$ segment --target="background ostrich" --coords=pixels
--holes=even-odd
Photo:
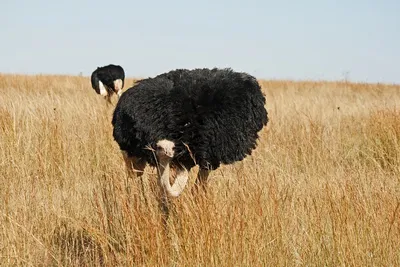
[[[123,153],[125,161],[129,170],[135,169],[140,177],[147,163],[159,169],[159,181],[163,194],[163,198],[169,196],[176,197],[180,195],[186,184],[188,177],[188,171],[197,164],[199,169],[195,185],[204,187],[209,172],[216,169],[222,164],[230,164],[243,159],[255,149],[259,131],[267,124],[268,120],[267,112],[265,108],[265,98],[257,81],[253,76],[228,69],[196,69],[192,70],[178,69],[157,76],[139,81],[121,96],[114,111],[112,121],[114,138]],[[171,185],[169,179],[170,168],[174,168],[176,172],[175,182]]]
[[[104,96],[107,101],[107,103],[111,103],[111,97],[115,92],[119,98],[122,94],[122,90],[124,86],[125,76],[124,70],[121,66],[117,65],[110,64],[110,65],[99,67],[94,71],[91,76],[91,81],[92,87],[96,92],[98,94]]]

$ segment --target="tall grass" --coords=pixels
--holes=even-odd
[[[157,203],[149,185],[156,180],[156,171],[146,167],[144,178],[149,182],[145,193],[150,202],[145,204],[138,181],[126,177],[122,158],[117,145],[113,140],[111,122],[112,109],[91,89],[89,77],[0,75],[0,266],[345,266],[399,266],[400,260],[400,86],[379,84],[360,84],[330,82],[261,81],[267,100],[270,123],[261,134],[258,147],[251,156],[236,164],[222,167],[210,175],[208,195],[194,198],[190,191],[197,169],[192,170],[190,183],[180,198],[172,201],[173,211],[169,221],[168,232],[164,229]],[[133,83],[133,79],[128,79],[126,87]]]

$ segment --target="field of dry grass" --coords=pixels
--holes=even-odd
[[[112,111],[91,88],[89,77],[0,75],[0,266],[400,266],[400,86],[325,82],[261,81],[267,100],[270,122],[262,134],[257,150],[244,161],[231,166],[224,166],[211,174],[208,196],[194,199],[190,192],[197,168],[192,171],[189,185],[179,199],[173,201],[174,212],[170,219],[168,235],[164,230],[154,196],[148,190],[149,206],[144,204],[138,181],[126,178],[122,157],[112,137],[111,117]],[[152,182],[156,179],[155,170],[147,167],[145,177]],[[128,78],[126,88],[134,81]]]

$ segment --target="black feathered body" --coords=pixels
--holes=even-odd
[[[96,91],[96,93],[100,94],[99,81],[100,81],[109,88],[115,91],[116,89],[114,85],[114,81],[120,79],[122,80],[122,87],[124,86],[125,74],[124,70],[121,66],[117,65],[109,64],[109,65],[101,67],[97,67],[97,69],[96,70],[92,72],[91,79],[92,88]]]
[[[241,160],[255,148],[259,132],[268,122],[267,112],[265,108],[265,98],[256,79],[248,74],[235,72],[230,69],[200,69],[190,70],[178,69],[155,77],[142,80],[128,90],[122,95],[118,102],[113,115],[112,123],[114,127],[113,135],[121,150],[126,151],[129,155],[144,159],[151,165],[155,167],[156,163],[154,154],[150,148],[154,149],[157,142],[163,139],[169,140],[175,143],[175,154],[172,164],[181,164],[189,169],[197,164],[202,168],[214,170],[222,164],[229,164]]]

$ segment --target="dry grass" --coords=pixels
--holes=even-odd
[[[111,119],[112,109],[107,109],[102,98],[96,96],[87,77],[0,75],[0,266],[255,266],[400,266],[400,86],[318,82],[261,81],[266,93],[271,121],[252,157],[232,166],[225,166],[211,174],[209,195],[195,200],[190,193],[196,168],[192,171],[189,186],[180,199],[174,201],[175,212],[170,221],[169,235],[165,235],[154,196],[149,192],[150,206],[144,205],[138,181],[127,179],[118,148],[112,137]],[[156,178],[154,170],[147,168],[145,177],[152,181]],[[127,80],[127,87],[134,80]]]

